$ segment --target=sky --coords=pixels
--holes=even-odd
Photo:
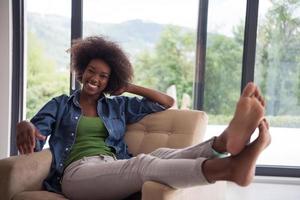
[[[196,29],[197,25],[198,15],[199,0],[83,0],[83,21],[94,21],[104,23],[120,23],[128,20],[139,19],[146,21],[156,22],[162,24],[173,24],[192,28]],[[226,34],[231,33],[232,27],[244,19],[246,10],[246,0],[210,0],[209,3],[208,26],[208,31],[219,32]],[[45,14],[55,14],[71,18],[71,0],[27,0],[26,5],[27,11]],[[260,11],[265,11],[270,4],[270,0],[260,0]]]

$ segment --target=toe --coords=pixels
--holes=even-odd
[[[254,95],[258,95],[256,94],[258,90],[257,89],[256,85],[252,82],[249,82],[245,87],[243,90],[242,95],[244,97],[250,97]]]

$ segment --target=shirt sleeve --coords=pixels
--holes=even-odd
[[[126,105],[125,108],[126,122],[130,124],[130,123],[134,123],[140,120],[145,116],[148,114],[162,111],[166,109],[165,107],[156,102],[154,102],[146,98],[130,97],[124,97],[126,102],[125,105]]]
[[[47,137],[54,131],[57,117],[59,105],[59,99],[61,98],[54,98],[51,100],[42,107],[34,117],[30,120],[34,125],[40,132],[43,135]],[[43,141],[36,139],[36,144],[35,151],[41,151],[45,143],[45,141]]]

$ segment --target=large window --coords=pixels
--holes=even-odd
[[[192,108],[192,96],[195,66],[196,36],[198,8],[198,0],[192,0],[188,2],[181,0],[176,0],[172,1],[166,0],[113,0],[109,1],[105,0],[100,0],[96,1],[83,1],[83,35],[85,36],[102,34],[118,42],[128,54],[134,67],[135,75],[135,83],[160,90],[168,93],[177,99],[177,108],[188,109]]]
[[[258,83],[266,99],[267,104],[266,115],[270,122],[271,126],[272,143],[259,160],[258,164],[271,165],[279,165],[300,166],[300,159],[299,155],[300,149],[299,143],[300,137],[300,48],[300,1],[283,1],[275,0],[273,1],[261,1],[259,13],[258,26],[257,48],[256,55],[255,82]]]
[[[25,13],[26,27],[27,29],[25,41],[27,44],[27,49],[25,45],[26,71],[26,101],[25,118],[29,119],[47,102],[53,97],[64,93],[68,95],[69,89],[69,55],[66,51],[70,46],[70,36],[71,28],[70,24],[71,16],[71,0],[58,1],[48,0],[27,0],[26,3]]]
[[[266,116],[271,125],[270,132],[272,136],[272,143],[261,156],[258,161],[258,166],[269,166],[273,169],[277,168],[276,175],[283,175],[280,171],[280,167],[292,167],[294,169],[300,166],[300,161],[298,154],[300,148],[297,142],[300,138],[299,134],[300,130],[300,68],[299,64],[300,58],[300,35],[299,31],[300,19],[300,1],[284,1],[276,0],[272,1],[260,0],[259,5],[257,40],[254,81],[261,89],[262,94],[265,96],[267,105],[266,110]],[[242,59],[242,55],[244,40],[244,29],[246,8],[247,0],[238,2],[230,0],[223,1],[215,0],[210,0],[208,11],[208,24],[207,37],[205,82],[204,101],[204,109],[209,115],[209,124],[206,135],[207,138],[222,132],[230,120],[234,110],[236,101],[239,95],[241,79]],[[224,9],[226,6],[230,6],[230,10]],[[294,175],[290,170],[287,174]]]
[[[287,1],[279,0],[209,0],[192,0],[188,1],[180,0],[171,1],[167,0],[113,0],[109,1],[101,0],[78,1],[64,0],[27,0],[25,11],[25,34],[26,82],[26,118],[30,118],[46,102],[52,97],[62,93],[69,93],[69,54],[64,51],[69,48],[71,41],[71,6],[75,6],[72,15],[79,23],[72,23],[72,29],[83,33],[83,37],[102,34],[119,43],[128,54],[135,70],[135,83],[154,88],[170,94],[177,99],[177,108],[192,109],[194,98],[209,116],[209,124],[206,135],[207,138],[221,133],[232,117],[241,88],[247,81],[252,80],[259,85],[263,94],[266,98],[267,108],[266,114],[271,124],[272,144],[262,155],[258,161],[259,166],[272,172],[262,171],[270,175],[284,175],[299,176],[300,159],[297,154],[300,150],[296,143],[299,139],[300,123],[300,32],[300,0]],[[204,83],[204,90],[199,83],[199,91],[192,92],[196,70],[200,78],[204,73],[201,63],[205,63],[205,77],[200,81]],[[259,2],[257,40],[256,36],[256,13]],[[83,9],[83,28],[81,31],[81,14],[75,15]],[[287,166],[291,166],[292,171],[280,172]],[[256,45],[256,52],[254,47],[248,44]],[[202,29],[208,34],[202,34]],[[273,169],[278,170],[274,174]]]
[[[206,139],[216,135],[221,134],[229,122],[235,110],[235,105],[240,95],[242,68],[243,52],[244,32],[246,8],[246,0],[234,1],[236,0],[211,0],[208,7],[207,38],[206,56],[205,77],[204,106],[204,110],[209,114],[209,124],[206,135]],[[228,6],[231,9],[223,9]]]

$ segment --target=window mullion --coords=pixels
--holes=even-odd
[[[82,0],[72,0],[72,5],[71,30],[71,46],[74,39],[82,38],[83,20],[83,5]],[[76,80],[75,74],[70,71],[70,94],[71,94],[77,89],[81,86],[80,85]]]
[[[257,25],[258,12],[258,8],[259,0],[247,0],[246,17],[245,23],[244,38],[243,62],[242,69],[242,71],[241,92],[247,83],[254,80],[255,57],[256,47]]]
[[[12,100],[11,113],[11,130],[10,151],[10,155],[18,155],[18,150],[16,144],[16,124],[22,120],[23,112],[23,104],[24,82],[24,24],[24,0],[12,0],[13,16],[13,54],[12,85],[12,95],[11,102]]]
[[[196,63],[195,71],[194,92],[194,109],[199,110],[203,110],[204,100],[204,93],[205,71],[205,65],[206,51],[207,31],[208,5],[209,1],[207,0],[199,0],[198,22],[197,36]]]

